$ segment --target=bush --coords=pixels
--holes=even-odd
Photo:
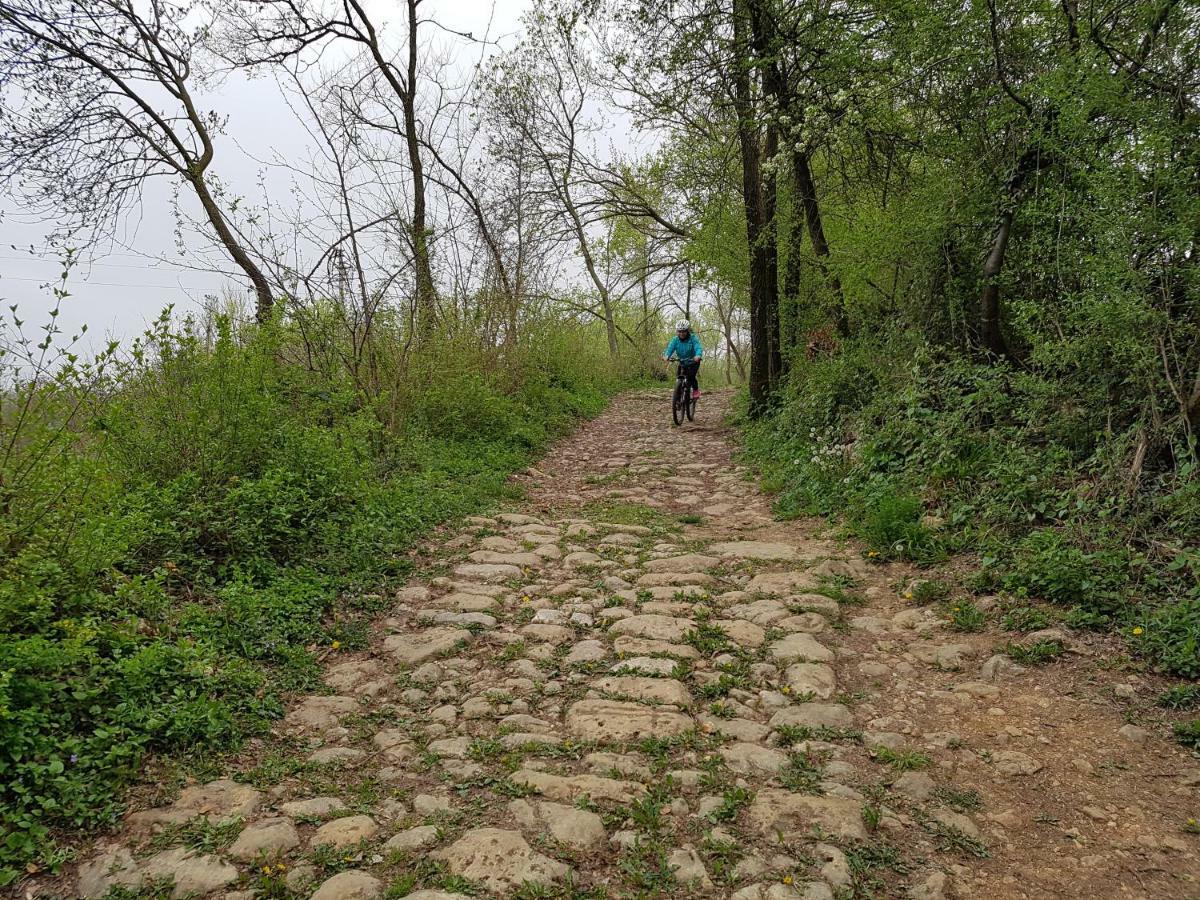
[[[1164,673],[1187,678],[1200,678],[1200,598],[1191,598],[1157,607],[1145,618],[1144,624],[1134,629],[1135,645],[1139,652],[1151,659],[1157,668]]]
[[[1146,463],[1140,482],[1130,482],[1128,457],[1142,433],[1137,423],[1145,405],[1102,365],[1103,353],[1088,359],[1088,377],[1072,372],[1052,353],[1019,369],[971,358],[925,341],[920,332],[900,324],[869,329],[826,355],[792,357],[787,379],[770,414],[741,422],[748,460],[758,466],[782,516],[835,515],[881,559],[905,559],[924,566],[963,551],[976,555],[981,567],[966,582],[978,593],[999,591],[1063,606],[1065,624],[1079,628],[1124,627],[1136,650],[1164,672],[1200,677],[1196,604],[1200,599],[1200,556],[1193,547],[1200,516],[1200,469],[1192,460],[1195,450],[1181,445],[1170,454]],[[1037,618],[1028,606],[1007,616],[1006,628],[1033,629]]]

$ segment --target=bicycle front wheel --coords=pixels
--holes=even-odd
[[[690,390],[687,390],[686,405],[686,414],[688,422],[693,422],[694,420],[697,402]]]
[[[682,424],[685,416],[686,398],[686,388],[682,382],[677,382],[672,400],[672,413],[673,423],[676,427]]]

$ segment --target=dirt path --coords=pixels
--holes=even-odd
[[[129,897],[118,885],[175,884],[156,896],[368,898],[543,897],[927,898],[1200,897],[1200,837],[1187,832],[1186,820],[1199,814],[1200,765],[1155,729],[1125,725],[1150,699],[1144,686],[1077,635],[1056,635],[1075,651],[1047,666],[1018,670],[997,650],[1012,635],[952,632],[938,607],[905,599],[918,573],[899,566],[877,566],[821,532],[821,523],[774,523],[766,498],[734,462],[730,436],[719,426],[729,395],[705,397],[698,425],[671,430],[663,392],[625,396],[522,477],[529,499],[512,513],[477,519],[435,545],[366,653],[330,655],[326,695],[300,698],[267,742],[237,770],[186,789],[169,804],[131,813],[119,835],[86,849],[67,878],[39,886],[40,896]]]

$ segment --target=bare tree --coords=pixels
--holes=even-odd
[[[274,301],[271,286],[249,249],[239,238],[213,187],[211,170],[215,155],[214,136],[221,132],[222,118],[198,107],[193,92],[210,78],[193,67],[209,31],[204,9],[171,0],[94,0],[84,3],[59,3],[52,0],[0,0],[0,91],[3,125],[0,129],[0,179],[23,194],[28,202],[65,216],[71,229],[87,228],[93,236],[139,201],[146,180],[159,174],[174,177],[190,188],[221,245],[254,286],[258,319],[268,318]]]
[[[580,256],[587,275],[597,295],[600,317],[605,323],[610,354],[618,354],[618,336],[612,292],[598,262],[589,229],[593,223],[578,195],[587,185],[582,143],[592,127],[586,116],[589,98],[588,50],[577,44],[577,18],[557,8],[553,0],[539,0],[526,18],[528,31],[523,44],[493,62],[489,75],[485,111],[493,126],[493,148],[499,154],[511,153],[516,146],[532,154],[540,170],[540,194],[557,209]]]
[[[412,246],[418,330],[427,334],[437,318],[437,292],[432,268],[421,128],[417,113],[420,62],[419,28],[429,22],[418,14],[424,0],[404,0],[406,30],[403,53],[395,54],[385,41],[380,28],[360,0],[335,0],[326,4],[317,0],[258,0],[240,3],[248,27],[233,30],[234,58],[247,65],[281,62],[336,40],[347,41],[363,50],[386,90],[399,104],[401,113],[394,127],[403,136],[410,175],[411,223],[408,236]],[[377,125],[392,127],[390,123],[374,120]]]

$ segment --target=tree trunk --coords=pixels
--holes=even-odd
[[[417,6],[421,0],[408,0],[408,37],[407,90],[401,93],[406,143],[413,183],[413,215],[412,230],[418,331],[426,336],[431,332],[436,320],[437,297],[431,268],[426,219],[426,205],[424,175],[417,130],[415,104],[417,69]]]
[[[806,224],[818,266],[834,301],[834,323],[839,333],[844,337],[849,337],[849,327],[840,280],[830,270],[828,263],[830,250],[823,228],[823,222],[808,154],[802,151],[794,151],[792,155],[792,165],[796,188],[802,206]]]
[[[984,285],[980,299],[980,344],[991,354],[997,357],[1006,357],[1010,354],[1001,329],[1001,295],[997,280],[1002,270],[1012,227],[1014,216],[1012,210],[1006,210],[1001,217],[993,237],[990,249],[983,266],[982,275]]]
[[[762,166],[763,158],[756,122],[749,68],[752,55],[747,33],[749,9],[747,0],[735,0],[733,7],[734,59],[733,74],[734,102],[742,167],[742,190],[749,251],[750,360],[749,390],[750,414],[755,417],[766,412],[774,386],[775,362],[772,351],[778,352],[778,340],[771,341],[772,329],[777,329],[777,268],[774,262],[769,232],[768,198],[764,190]]]
[[[268,321],[271,317],[274,300],[270,286],[262,271],[243,248],[227,222],[218,204],[210,191],[202,174],[192,174],[189,179],[207,217],[222,244],[238,266],[243,270],[252,283],[256,297],[255,317],[260,324]]]

